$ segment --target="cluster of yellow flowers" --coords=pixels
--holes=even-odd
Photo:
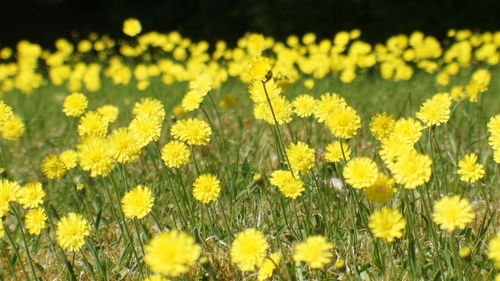
[[[448,35],[450,43],[443,45],[436,39],[421,32],[390,37],[385,44],[372,45],[360,40],[360,30],[338,32],[333,38],[318,41],[312,32],[300,38],[292,34],[283,43],[259,34],[247,33],[232,50],[221,40],[211,48],[207,42],[193,42],[177,33],[143,33],[139,20],[130,17],[123,24],[123,31],[131,41],[118,41],[94,34],[74,44],[65,39],[56,40],[55,51],[44,50],[37,45],[21,40],[15,52],[9,48],[0,49],[0,94],[10,96],[15,90],[34,98],[46,84],[69,94],[58,100],[59,114],[65,121],[64,140],[53,145],[35,144],[43,155],[37,180],[17,180],[1,142],[0,199],[0,247],[7,249],[4,237],[19,260],[8,263],[15,275],[17,263],[28,280],[27,263],[35,280],[42,273],[31,249],[48,242],[56,253],[45,260],[61,258],[71,278],[74,268],[82,266],[82,278],[98,280],[137,278],[147,281],[193,280],[204,274],[209,280],[288,280],[356,279],[359,269],[354,262],[371,263],[387,281],[397,278],[385,273],[385,259],[393,259],[391,269],[401,268],[415,279],[426,270],[414,272],[416,254],[426,267],[435,266],[443,276],[457,279],[463,273],[450,264],[454,257],[468,259],[472,255],[470,245],[478,252],[488,243],[487,255],[500,270],[500,234],[495,234],[497,174],[493,165],[500,164],[500,114],[476,126],[486,132],[491,149],[477,150],[454,140],[455,119],[459,105],[476,106],[494,84],[494,67],[500,63],[500,32],[474,33],[468,30],[451,30]],[[372,115],[364,129],[365,110],[341,90],[334,92],[321,80],[329,78],[344,86],[370,70],[377,72],[389,83],[412,79],[417,72],[430,73],[437,90],[409,114],[398,116],[383,112]],[[26,124],[3,99],[0,103],[0,135],[13,149],[32,145],[30,133],[38,131],[20,103],[8,102],[26,119]],[[109,89],[130,89],[134,92],[156,91],[155,83],[185,85],[177,89],[183,97],[168,96],[168,104],[160,97],[122,98],[128,109],[105,103],[100,95]],[[246,84],[251,110],[232,110],[240,99],[222,92],[229,79]],[[303,83],[298,89],[308,89],[291,97],[286,89],[295,83]],[[83,259],[83,264],[69,261],[67,254]],[[69,185],[73,193],[63,191],[63,198],[53,198]],[[494,274],[483,262],[482,274]],[[122,265],[133,270],[117,273]],[[479,201],[470,191],[482,192]],[[453,146],[456,155],[446,150]],[[442,145],[443,134],[449,140]],[[91,252],[93,264],[86,257]]]

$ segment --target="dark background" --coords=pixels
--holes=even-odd
[[[208,0],[204,1],[186,0],[86,0],[82,1],[60,0],[0,0],[0,45],[13,45],[22,38],[40,43],[46,47],[51,47],[55,39],[62,37],[69,37],[77,31],[80,37],[94,31],[110,34],[114,37],[122,37],[121,26],[124,19],[128,17],[137,17],[142,23],[144,31],[155,30],[165,32],[177,30],[194,40],[203,40],[213,41],[223,39],[233,43],[247,31],[258,32],[273,36],[278,39],[283,39],[291,33],[301,35],[311,30],[321,38],[331,38],[336,31],[358,28],[362,30],[362,39],[371,42],[384,41],[388,36],[400,33],[408,33],[417,30],[442,38],[450,28],[468,28],[479,31],[495,31],[500,29],[500,0],[330,0]]]

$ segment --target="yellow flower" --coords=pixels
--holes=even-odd
[[[131,162],[135,160],[139,157],[140,153],[141,145],[140,141],[137,139],[136,135],[132,133],[129,129],[125,127],[126,128],[119,128],[113,131],[108,137],[109,144],[109,148],[112,158],[119,163],[126,163]]]
[[[133,37],[137,35],[142,31],[142,27],[140,21],[134,18],[127,18],[123,23],[123,27],[122,29],[123,33],[131,37]]]
[[[42,162],[42,170],[45,176],[50,179],[58,179],[64,176],[64,175],[66,171],[66,167],[59,157],[55,155],[49,155],[44,158]]]
[[[289,164],[291,165],[290,169],[296,173],[305,174],[310,168],[314,166],[315,156],[314,149],[310,148],[307,144],[300,141],[296,143],[292,143],[286,148],[285,152],[288,158]],[[288,162],[285,163],[288,164]]]
[[[421,124],[418,120],[411,118],[403,118],[396,121],[394,125],[393,133],[392,134],[402,142],[410,143],[413,144],[417,142],[421,137],[423,128]]]
[[[303,83],[306,88],[310,90],[313,88],[314,88],[315,83],[313,79],[305,79]]]
[[[154,203],[154,199],[151,194],[151,190],[145,186],[138,185],[133,189],[125,193],[121,201],[122,205],[123,212],[127,217],[132,219],[135,218],[140,219],[144,217],[149,214],[152,208]]]
[[[96,110],[97,112],[101,114],[104,121],[110,123],[111,123],[115,122],[118,116],[119,110],[116,106],[110,105],[104,105]]]
[[[77,117],[83,114],[85,111],[88,105],[88,101],[85,95],[84,95],[80,93],[72,93],[72,94],[66,97],[63,104],[63,112],[64,112],[66,116]]]
[[[113,160],[109,148],[109,142],[107,139],[99,137],[89,137],[77,146],[78,160],[81,167],[84,171],[90,171],[90,176],[93,177],[101,176],[105,176],[112,170],[113,166]]]
[[[432,169],[431,170],[432,161],[429,156],[412,151],[404,155],[399,156],[397,160],[393,165],[389,166],[390,169],[396,182],[397,183],[403,185],[405,189],[413,189],[426,183],[430,180]]]
[[[319,123],[323,123],[326,120],[339,109],[346,107],[347,105],[344,98],[337,94],[333,93],[334,94],[326,93],[321,96],[319,101],[317,101],[316,105],[316,109],[314,113],[315,117],[317,118]]]
[[[152,98],[143,98],[138,102],[136,102],[132,111],[136,118],[139,116],[147,116],[153,119],[157,119],[160,123],[164,121],[165,113],[163,105],[159,100]]]
[[[496,236],[491,240],[490,241],[488,247],[488,257],[494,261],[497,268],[500,268],[500,234],[496,234]]]
[[[324,154],[325,159],[329,162],[336,163],[334,162],[339,162],[344,159],[344,155],[346,161],[350,160],[350,156],[352,152],[348,145],[346,143],[342,143],[338,141],[335,141],[331,143],[326,147],[326,151]]]
[[[460,180],[467,182],[474,182],[484,177],[485,170],[482,164],[477,163],[477,156],[474,154],[466,154],[463,159],[459,161],[458,165],[459,167],[458,174],[461,175]]]
[[[280,170],[275,170],[271,175],[270,179],[270,183],[275,186],[282,192],[284,196],[290,198],[295,199],[302,194],[303,191],[305,190],[303,182],[299,178],[295,178],[290,171]]]
[[[185,142],[189,145],[205,145],[210,141],[210,137],[212,132],[210,126],[204,121],[200,119],[194,118],[179,120],[172,126],[171,131],[171,135],[175,138],[181,140]]]
[[[416,114],[417,118],[426,123],[427,127],[434,126],[438,126],[442,124],[447,122],[450,117],[451,98],[448,93],[440,93],[433,96],[432,98],[425,101],[420,108],[420,109]]]
[[[39,205],[43,203],[43,198],[45,195],[45,193],[42,188],[42,184],[38,182],[34,183],[29,183],[22,187],[19,193],[19,197],[18,202],[23,205],[23,208],[28,209],[35,208],[39,206]]]
[[[189,161],[190,153],[189,149],[186,144],[182,142],[173,140],[167,143],[163,148],[161,152],[161,157],[167,167],[174,168],[178,168]]]
[[[175,106],[172,110],[173,115],[179,117],[180,117],[186,114],[186,112],[182,106]]]
[[[334,111],[334,113],[330,114],[325,121],[326,124],[330,132],[335,136],[339,138],[346,139],[353,137],[361,126],[361,120],[356,111],[352,108],[348,106],[343,106]]]
[[[440,225],[440,229],[447,230],[451,232],[455,230],[456,228],[460,229],[464,229],[467,224],[473,221],[475,215],[472,210],[472,207],[467,199],[462,199],[457,195],[453,196],[445,196],[434,205],[434,211],[432,216],[435,223]]]
[[[89,111],[79,120],[78,129],[78,134],[81,138],[85,138],[91,136],[98,136],[103,137],[106,135],[108,128],[108,122],[106,122],[101,114],[95,111]]]
[[[47,216],[44,211],[43,208],[35,208],[37,209],[32,209],[28,211],[25,217],[25,224],[27,229],[30,234],[34,235],[38,235],[42,232],[40,231],[45,228],[46,224]]]
[[[1,134],[4,139],[13,141],[18,139],[23,134],[25,130],[25,126],[22,120],[19,116],[15,115],[13,115],[10,119],[0,124],[0,130]]]
[[[128,129],[137,139],[140,144],[140,148],[146,146],[149,142],[153,141],[157,141],[160,137],[161,133],[162,125],[161,121],[154,117],[149,116],[145,115],[139,115],[134,118],[129,125]]]
[[[66,150],[60,154],[59,159],[64,165],[65,165],[66,169],[70,169],[76,167],[78,158],[78,156],[77,151],[69,149],[71,150]]]
[[[205,204],[210,202],[216,200],[219,195],[221,189],[220,185],[220,181],[214,176],[210,174],[202,174],[194,181],[193,186],[193,194],[194,198],[201,202]]]
[[[250,61],[248,71],[248,76],[253,80],[261,81],[265,81],[267,80],[266,76],[271,70],[271,66],[268,58],[264,57],[257,57]]]
[[[313,115],[315,110],[317,101],[312,96],[307,94],[305,94],[298,96],[292,103],[294,112],[300,117],[303,118]]]
[[[394,187],[394,181],[389,177],[383,173],[379,173],[376,181],[371,185],[364,189],[365,194],[370,201],[377,203],[385,203],[391,199],[396,190]]]
[[[145,251],[146,253],[144,259],[145,262],[153,272],[162,274],[166,276],[176,277],[183,273],[188,272],[190,266],[194,265],[194,264],[199,257],[201,252],[201,248],[195,242],[193,238],[186,234],[175,230],[161,233],[150,240],[145,247]]]
[[[369,227],[374,236],[385,240],[392,243],[395,238],[401,238],[403,233],[402,232],[406,225],[406,222],[398,211],[396,210],[384,207],[380,210],[375,212],[370,216],[369,223]]]
[[[254,105],[254,114],[255,118],[259,120],[263,120],[272,125],[274,125],[277,123],[281,125],[288,123],[292,121],[292,115],[293,111],[292,108],[292,104],[283,96],[279,95],[275,97],[270,97],[270,101],[259,102]],[[272,110],[270,109],[272,105]]]
[[[57,242],[63,249],[75,252],[79,250],[83,246],[85,242],[84,238],[90,234],[90,227],[86,219],[84,219],[82,215],[70,212],[67,216],[62,218],[57,224],[56,237]]]
[[[273,271],[274,271],[277,265],[279,265],[281,258],[281,254],[278,252],[274,252],[276,253],[273,253],[267,257],[259,268],[258,275],[258,281],[263,281],[273,276]]]
[[[15,182],[4,179],[0,179],[0,218],[1,218],[7,215],[9,208],[9,202],[13,202],[17,200],[18,200],[21,187]]]
[[[205,95],[204,93],[196,90],[189,90],[184,96],[181,102],[181,105],[183,109],[187,112],[189,112],[199,108],[204,99]]]
[[[293,259],[296,261],[302,261],[307,263],[313,269],[318,269],[331,262],[333,254],[331,251],[333,245],[327,241],[325,237],[321,236],[309,236],[307,240],[296,245],[295,254],[294,252]]]
[[[378,140],[381,141],[389,136],[393,131],[395,123],[396,122],[393,115],[387,115],[385,112],[381,114],[380,113],[375,115],[371,118],[370,125],[370,131],[373,136]]]
[[[264,235],[261,231],[254,229],[247,229],[237,234],[237,235],[231,247],[231,251],[230,253],[232,261],[243,271],[253,271],[262,265],[267,255],[267,250],[269,246],[265,239]]]
[[[379,172],[377,166],[371,159],[364,157],[359,157],[353,159],[348,162],[344,168],[343,173],[345,180],[349,184],[354,188],[359,189],[367,187],[375,183],[378,177]]]

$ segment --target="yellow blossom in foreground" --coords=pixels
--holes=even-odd
[[[178,168],[185,164],[189,161],[190,151],[186,144],[182,142],[173,140],[167,143],[163,148],[161,152],[161,157],[167,167],[172,168]]]
[[[379,173],[376,181],[371,185],[365,188],[364,191],[365,194],[369,200],[375,203],[385,203],[391,199],[396,190],[394,187],[394,181],[388,176],[383,173]]]
[[[267,257],[259,268],[258,275],[258,281],[263,281],[273,276],[273,272],[280,263],[281,258],[281,254],[278,252],[274,252],[276,253],[273,253]]]
[[[72,93],[72,94],[66,97],[64,101],[63,108],[63,112],[64,112],[66,116],[77,117],[83,114],[85,111],[88,105],[88,101],[85,95],[84,95],[80,93]]]
[[[370,131],[373,136],[378,140],[381,141],[388,137],[393,131],[394,127],[396,120],[395,122],[394,116],[390,115],[387,115],[385,112],[381,114],[380,113],[375,115],[371,118],[370,125]]]
[[[145,186],[138,185],[130,191],[126,192],[121,201],[123,212],[126,217],[133,219],[135,218],[140,219],[146,216],[150,212],[152,208],[154,203],[154,199],[151,194],[151,190]]]
[[[434,206],[434,211],[432,216],[433,220],[436,224],[440,225],[440,229],[447,230],[451,232],[458,228],[459,229],[464,229],[466,225],[472,222],[475,216],[474,212],[472,211],[472,207],[467,199],[462,199],[457,195],[453,196],[446,196],[440,199]]]
[[[353,159],[348,162],[344,168],[343,173],[345,180],[349,184],[353,187],[358,189],[367,187],[373,184],[377,179],[379,171],[377,166],[371,159],[364,157],[359,157]]]
[[[144,261],[153,272],[162,274],[166,276],[176,277],[183,273],[186,273],[199,257],[201,252],[201,248],[195,242],[193,238],[186,234],[178,231],[174,229],[168,232],[164,232],[152,238],[145,247],[145,253]]]
[[[403,185],[405,189],[413,189],[426,183],[430,180],[432,170],[431,168],[432,162],[429,156],[412,151],[400,156],[394,164],[389,167],[392,173],[396,183]]]
[[[459,169],[457,172],[461,176],[460,179],[466,182],[474,182],[484,177],[484,173],[485,173],[483,164],[477,163],[477,156],[474,154],[466,154],[463,159],[459,161],[458,165]]]
[[[39,207],[38,206],[43,203],[43,198],[45,195],[45,193],[42,188],[42,184],[38,182],[34,183],[29,183],[22,187],[19,193],[19,197],[18,202],[23,205],[23,208],[27,209]]]
[[[197,178],[193,184],[193,194],[194,198],[201,202],[205,204],[210,202],[216,200],[219,195],[221,189],[220,185],[220,181],[214,176],[210,174],[202,174]]]
[[[447,122],[450,117],[451,98],[448,93],[439,93],[434,96],[423,103],[420,109],[416,114],[417,118],[419,119],[427,125],[427,127],[434,126],[438,126],[442,124]]]
[[[326,238],[322,236],[309,236],[307,240],[296,245],[295,254],[294,252],[293,259],[296,261],[301,261],[305,262],[313,269],[317,269],[321,268],[332,261],[331,259],[334,254],[330,251],[333,247],[332,243],[327,242]]]
[[[84,238],[90,234],[90,227],[86,219],[84,219],[82,215],[74,213],[70,213],[64,217],[57,223],[56,238],[57,242],[63,249],[75,252],[79,250],[83,246],[85,242]]]
[[[350,160],[350,156],[352,152],[350,148],[346,143],[342,143],[338,141],[334,141],[327,146],[324,155],[325,159],[329,162],[336,163],[334,162],[339,162],[344,159],[344,155],[346,161]]]
[[[402,230],[406,227],[406,222],[398,211],[393,209],[385,208],[385,207],[380,210],[375,212],[370,216],[369,223],[369,227],[374,236],[385,240],[388,242],[392,242],[396,238],[401,238],[403,233]]]
[[[316,101],[313,96],[306,94],[304,94],[299,96],[292,102],[294,111],[299,117],[303,118],[311,116],[314,113],[316,105]]]
[[[133,37],[137,35],[142,31],[142,27],[140,21],[134,18],[127,18],[123,23],[123,27],[122,29],[123,33],[131,37]]]
[[[44,210],[40,207],[41,208],[32,209],[28,211],[25,217],[25,224],[27,229],[30,234],[34,235],[38,235],[40,234],[42,229],[44,229],[46,225],[47,215],[46,215]]]
[[[494,261],[496,266],[496,267],[500,269],[500,234],[496,234],[496,235],[494,238],[490,240],[488,247],[488,257]]]
[[[308,170],[314,166],[315,154],[315,150],[311,148],[305,143],[300,141],[296,143],[292,143],[284,150],[288,158],[288,161],[285,160],[286,164],[290,164],[292,166],[290,168],[296,173],[305,174]]]
[[[267,243],[263,233],[261,231],[254,229],[248,229],[238,233],[231,247],[231,252],[230,252],[232,261],[243,271],[253,271],[259,267],[260,267],[266,257],[266,253],[269,246]]]
[[[278,187],[278,188],[283,194],[286,197],[294,199],[301,195],[304,190],[305,190],[303,182],[298,177],[294,177],[290,171],[280,170],[275,170],[271,175],[270,179],[270,183],[274,186]]]
[[[66,168],[63,162],[55,155],[49,155],[44,158],[42,162],[42,170],[45,176],[50,179],[58,179],[65,175],[66,169]]]
[[[205,145],[210,141],[210,137],[212,133],[210,126],[203,120],[194,118],[179,120],[172,126],[171,131],[171,135],[175,138],[185,142],[189,145]]]

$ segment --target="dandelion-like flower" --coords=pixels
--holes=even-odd
[[[359,116],[356,111],[352,108],[348,106],[340,107],[340,108],[326,118],[325,123],[331,133],[338,138],[348,139],[356,135],[357,130],[361,127],[361,120]]]
[[[359,189],[367,187],[373,184],[377,180],[379,172],[377,166],[371,159],[364,157],[360,157],[352,159],[348,162],[344,168],[343,173],[345,180],[353,187]]]
[[[210,202],[216,200],[219,195],[221,189],[220,182],[216,177],[210,174],[202,174],[194,181],[193,186],[193,194],[194,198],[201,202],[205,204]]]
[[[82,143],[77,146],[78,156],[78,161],[82,169],[90,172],[90,177],[105,176],[112,170],[113,166],[113,161],[111,153],[109,149],[109,142],[107,139],[99,137],[89,137]]]
[[[37,209],[32,209],[28,211],[25,217],[25,224],[27,229],[30,234],[35,235],[40,235],[42,229],[44,229],[46,225],[47,216],[44,211],[43,208],[35,208]]]
[[[472,222],[475,216],[472,210],[472,207],[467,199],[463,198],[462,199],[457,195],[453,196],[446,196],[440,199],[434,206],[434,211],[432,215],[433,220],[436,224],[440,225],[440,229],[447,230],[451,232],[458,228],[459,229],[464,229],[466,225]]]
[[[74,150],[69,149],[64,151],[59,155],[59,159],[64,165],[66,169],[70,169],[73,168],[77,166],[78,155],[76,151]]]
[[[101,114],[95,111],[89,111],[80,119],[77,130],[78,134],[81,138],[85,138],[91,136],[98,136],[103,137],[106,135],[108,128],[108,122],[106,122]]]
[[[384,207],[380,210],[375,212],[370,216],[369,221],[369,227],[374,236],[385,240],[388,242],[393,242],[395,238],[401,238],[403,233],[402,232],[406,225],[406,222],[400,213],[396,210]]]
[[[25,130],[25,126],[22,120],[19,116],[13,114],[12,118],[0,124],[0,132],[3,138],[7,140],[13,141],[19,139],[23,134]]]
[[[114,123],[116,120],[118,116],[119,110],[116,106],[110,105],[105,105],[103,106],[98,108],[96,111],[101,114],[104,121],[108,123]]]
[[[302,181],[299,177],[295,178],[290,171],[282,170],[275,170],[271,175],[270,179],[270,183],[275,186],[282,192],[284,196],[290,198],[295,199],[302,194],[305,189]]]
[[[447,122],[450,117],[451,98],[448,93],[439,93],[434,96],[423,103],[419,110],[416,114],[417,118],[419,119],[427,125],[427,127],[434,126],[438,126],[442,124]]]
[[[339,162],[344,159],[344,155],[346,161],[350,160],[350,156],[352,152],[348,145],[346,143],[342,143],[338,141],[335,141],[326,146],[326,151],[324,154],[325,159],[329,162],[336,163],[334,162]]]
[[[154,199],[151,194],[151,190],[145,186],[139,185],[124,194],[121,202],[124,215],[132,219],[136,218],[140,219],[144,217],[149,214],[152,208],[154,203]]]
[[[281,258],[281,254],[278,252],[274,252],[276,253],[273,253],[267,257],[259,268],[258,274],[257,277],[258,281],[263,281],[273,276],[273,271],[275,270],[277,265],[279,265]]]
[[[70,212],[67,216],[62,218],[57,224],[56,237],[57,242],[63,249],[75,252],[79,250],[83,246],[85,242],[84,238],[90,234],[90,227],[86,219],[82,215]]]
[[[142,31],[142,27],[140,22],[138,19],[132,18],[127,18],[123,23],[123,25],[122,29],[123,33],[131,37],[133,37],[137,35]]]
[[[309,117],[309,116],[313,115],[316,107],[317,101],[312,96],[307,94],[305,94],[298,96],[292,103],[294,112],[300,117],[303,118]]]
[[[253,80],[260,81],[264,81],[266,80],[266,76],[271,69],[271,66],[268,58],[264,57],[257,57],[250,61],[248,71],[248,76]]]
[[[296,143],[292,143],[287,147],[285,151],[291,166],[291,170],[298,173],[303,174],[307,173],[308,170],[314,166],[315,154],[314,149],[310,148],[307,144],[300,141]]]
[[[389,136],[393,131],[395,123],[396,122],[393,115],[387,115],[385,112],[381,114],[379,113],[375,115],[371,118],[370,125],[369,124],[371,134],[378,140],[381,141]]]
[[[466,182],[474,182],[484,177],[485,170],[483,164],[477,163],[477,156],[474,154],[466,154],[463,159],[459,161],[458,165],[459,169],[457,172],[461,176],[460,179]]]
[[[318,269],[331,262],[333,254],[331,251],[333,245],[327,241],[325,237],[321,236],[309,236],[307,240],[296,245],[295,254],[294,252],[293,259],[296,261],[302,261],[308,263],[309,267],[313,269]]]
[[[392,173],[396,183],[403,185],[405,189],[413,189],[417,187],[422,185],[430,180],[432,169],[431,170],[432,161],[429,156],[413,151],[410,153],[408,153],[399,157],[395,163],[389,167]]]
[[[402,142],[410,143],[413,144],[417,142],[420,138],[422,134],[423,127],[419,121],[415,119],[411,118],[402,118],[395,122],[392,135],[393,135]]]
[[[394,187],[394,181],[388,176],[383,173],[379,173],[376,181],[371,185],[364,189],[365,194],[369,200],[375,203],[385,203],[389,201],[392,197],[396,190]]]
[[[188,147],[185,143],[178,141],[173,140],[167,143],[163,148],[161,152],[161,157],[167,167],[174,168],[178,168],[184,164],[188,162],[190,155],[190,151]]]
[[[140,154],[141,144],[136,134],[134,134],[127,128],[118,128],[111,133],[108,137],[109,147],[112,158],[119,163],[126,163],[131,162],[137,159]]]
[[[340,109],[345,108],[347,104],[344,98],[337,94],[333,93],[324,93],[320,98],[320,99],[316,104],[316,108],[314,114],[320,124],[326,121],[332,114]]]
[[[254,229],[248,229],[238,233],[231,247],[231,251],[230,253],[232,261],[243,271],[253,271],[262,265],[267,255],[267,250],[269,246],[266,240],[264,235],[261,231]]]
[[[72,93],[72,94],[66,97],[63,104],[63,112],[64,112],[66,116],[77,117],[83,114],[85,111],[88,105],[88,101],[86,97],[86,96],[81,93]]]
[[[163,122],[165,115],[165,111],[163,105],[159,100],[151,98],[144,98],[139,101],[140,102],[135,103],[132,113],[137,117],[140,116],[146,116],[159,121],[160,123]]]
[[[18,202],[23,205],[23,208],[28,209],[35,208],[39,206],[39,205],[43,203],[43,197],[45,196],[45,192],[43,191],[42,184],[38,182],[34,183],[29,183],[22,187],[19,192],[19,197]]]
[[[489,242],[488,249],[488,257],[494,261],[496,266],[496,267],[500,269],[500,234],[496,234],[496,236]]]
[[[42,171],[47,178],[52,179],[58,179],[64,176],[64,175],[66,171],[66,167],[59,157],[56,155],[49,155],[44,158],[42,162]]]
[[[149,142],[154,141],[158,141],[161,134],[162,124],[157,118],[145,115],[139,115],[134,118],[129,125],[128,129],[137,139],[140,144],[140,148],[146,146]]]
[[[204,121],[200,119],[194,118],[179,120],[172,126],[171,131],[171,135],[175,138],[185,142],[189,145],[205,145],[210,141],[210,137],[212,133],[210,126]]]
[[[15,182],[4,179],[0,179],[0,218],[4,217],[8,213],[9,207],[9,202],[13,202],[18,200],[20,193],[21,187]]]
[[[188,272],[190,266],[194,265],[194,264],[199,257],[201,252],[201,248],[195,242],[193,238],[186,234],[175,230],[161,233],[150,240],[145,247],[146,254],[144,258],[145,262],[153,272],[162,274],[166,276],[176,277],[183,273]]]

